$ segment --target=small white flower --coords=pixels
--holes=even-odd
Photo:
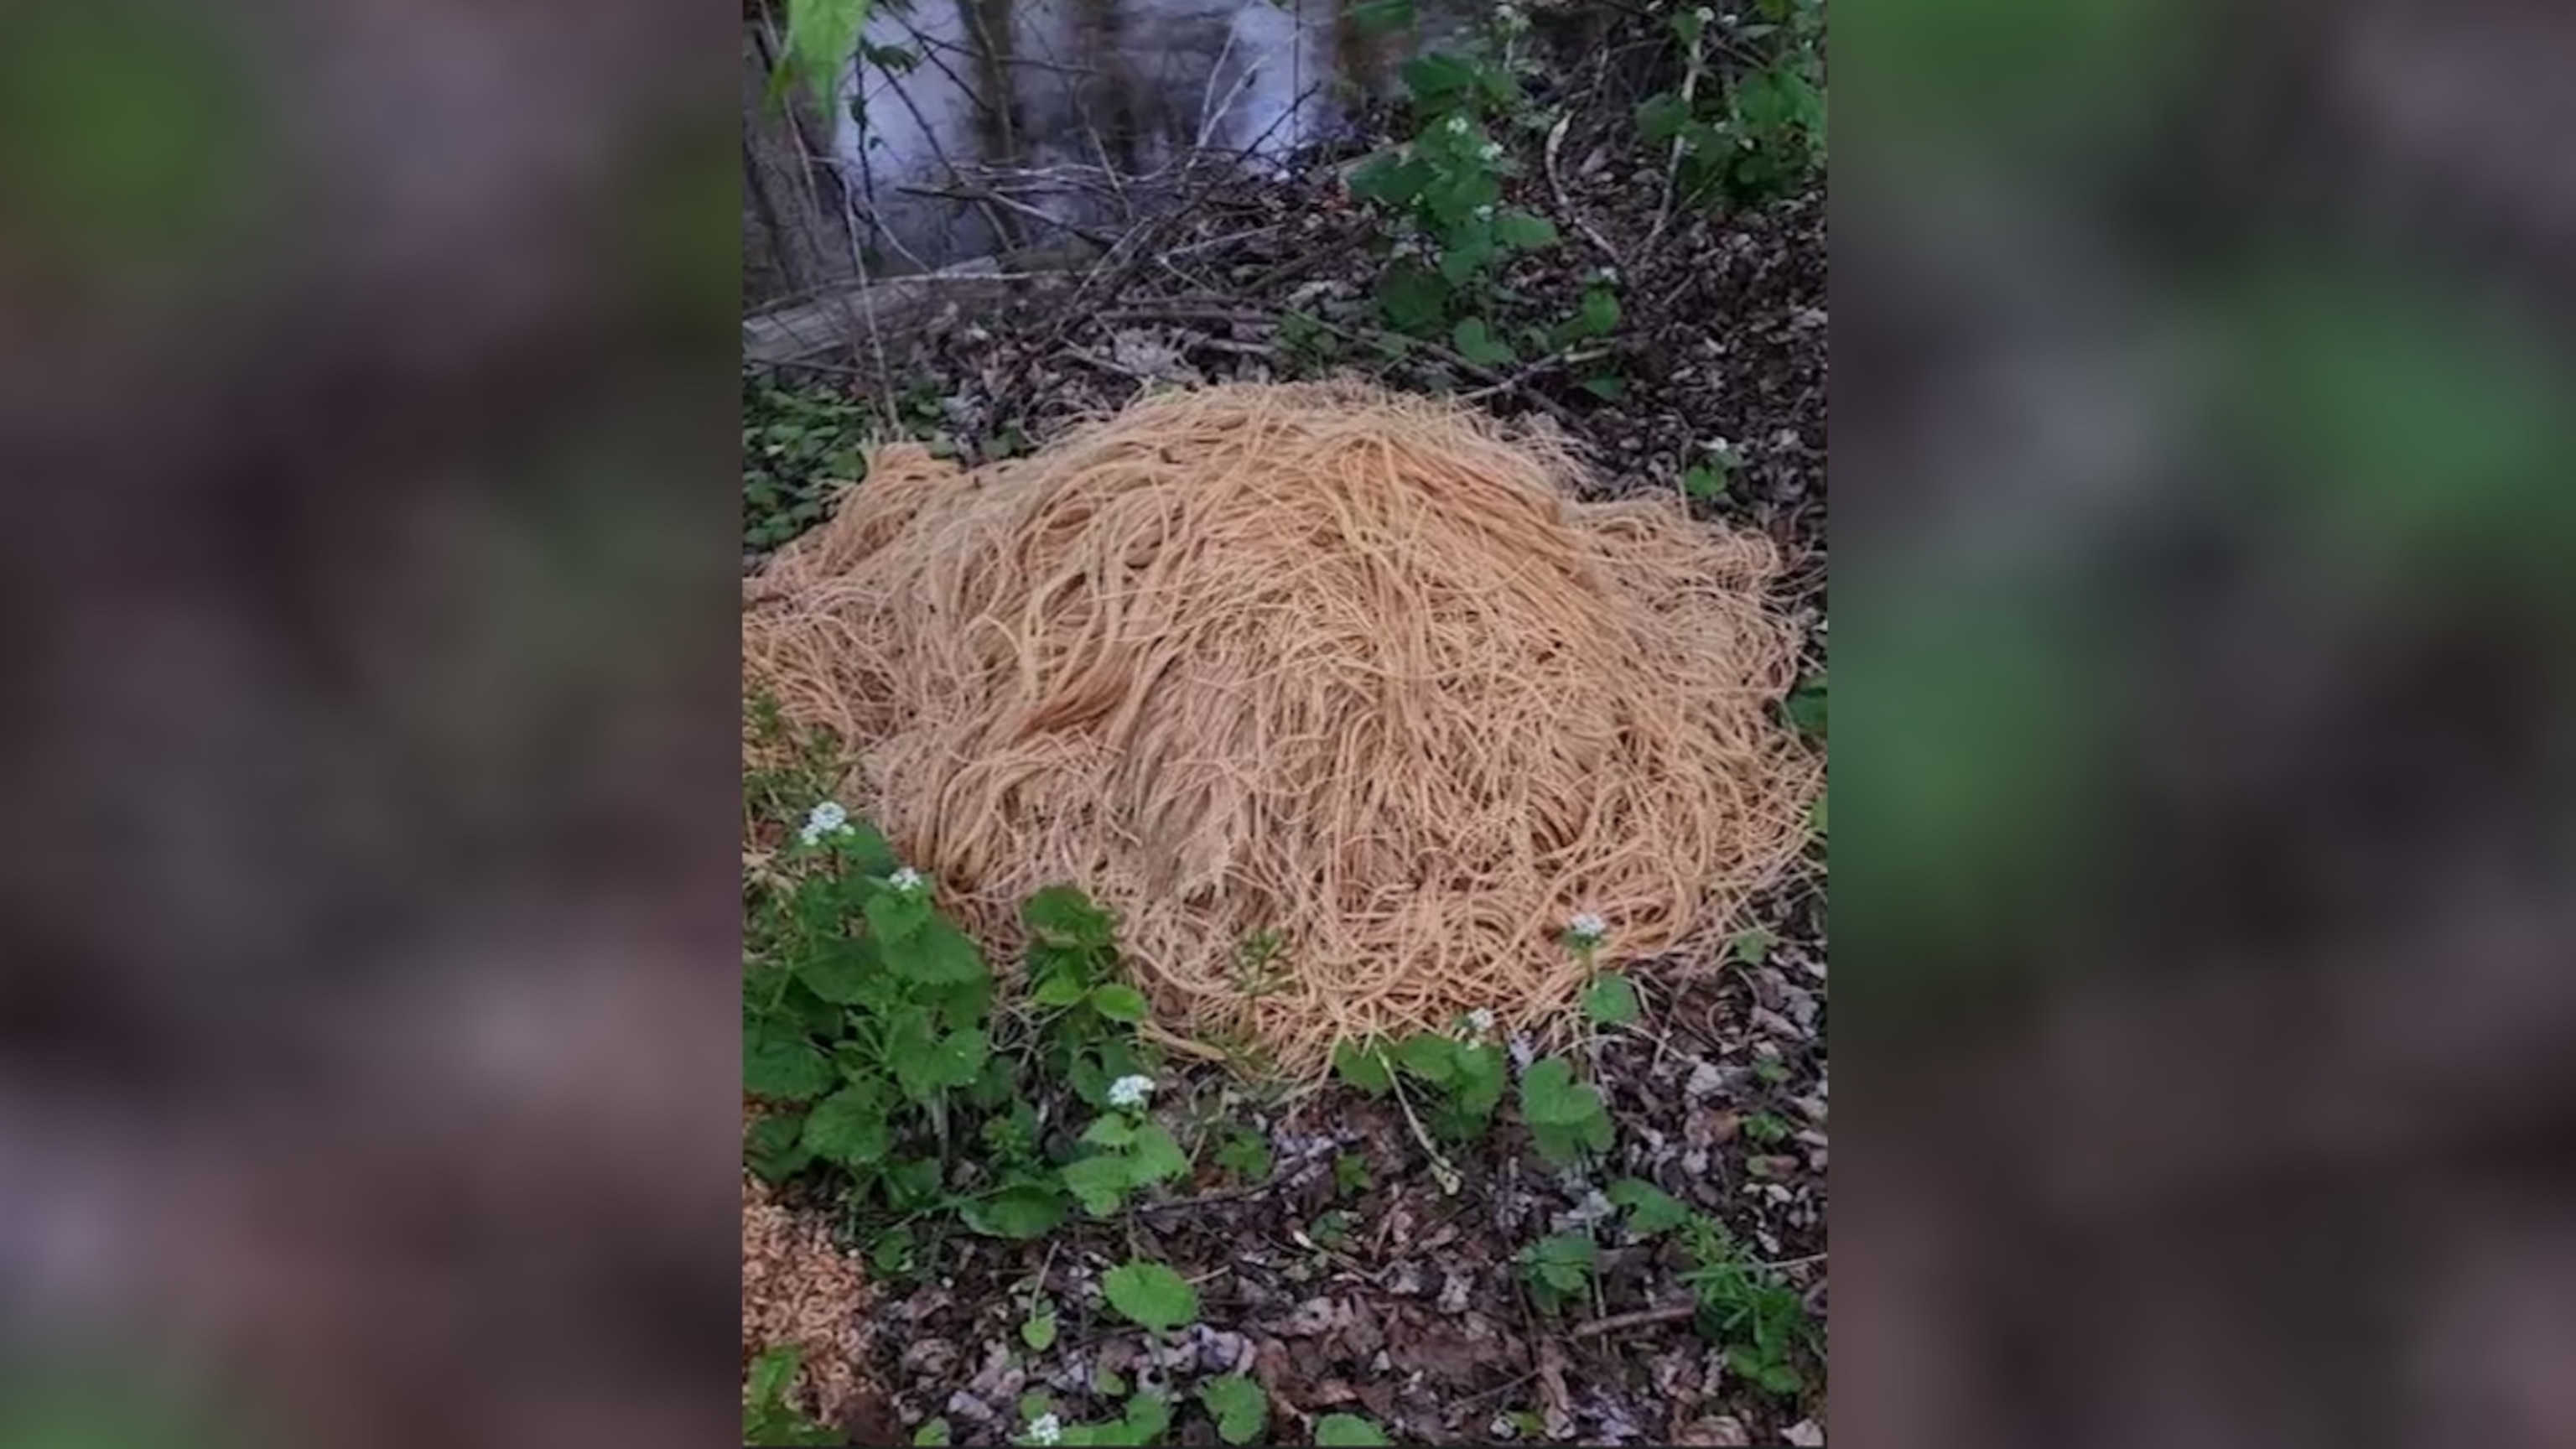
[[[1467,1021],[1473,1031],[1480,1036],[1490,1035],[1495,1029],[1497,1020],[1495,1013],[1491,1009],[1481,1007],[1468,1012]]]
[[[1497,142],[1487,141],[1480,146],[1479,154],[1481,159],[1490,162],[1497,160],[1502,156],[1502,148]]]
[[[1127,1075],[1113,1081],[1107,1089],[1107,1099],[1112,1106],[1127,1109],[1136,1109],[1144,1107],[1155,1088],[1155,1082],[1149,1077],[1141,1075]]]
[[[1027,1432],[1028,1437],[1032,1442],[1042,1445],[1053,1445],[1060,1442],[1062,1430],[1061,1420],[1057,1414],[1051,1412],[1040,1416],[1030,1422]]]
[[[1712,7],[1701,6],[1694,9],[1694,16],[1703,24],[1713,23],[1716,17]]]
[[[894,872],[887,880],[888,887],[899,895],[912,896],[926,888],[926,880],[917,869],[905,867]]]
[[[1454,134],[1466,135],[1471,129],[1471,124],[1464,114],[1452,114],[1447,120],[1446,125],[1448,130]]]
[[[1597,944],[1607,936],[1608,924],[1597,913],[1585,912],[1574,916],[1569,923],[1569,933],[1577,942],[1587,945]]]
[[[1494,207],[1488,203],[1477,207],[1474,214],[1476,219],[1480,221],[1489,221],[1493,219],[1494,213]]]
[[[840,803],[827,800],[813,807],[800,833],[803,843],[809,846],[818,843],[824,836],[849,833],[848,812]]]

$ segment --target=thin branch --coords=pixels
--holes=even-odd
[[[1605,1335],[1640,1328],[1687,1320],[1697,1314],[1699,1306],[1696,1302],[1680,1302],[1599,1318],[1571,1328],[1568,1336],[1575,1339]]]

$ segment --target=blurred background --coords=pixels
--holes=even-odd
[[[2576,1200],[2567,1171],[2576,1040],[2576,903],[2569,879],[2576,431],[2568,344],[2576,234],[2576,7],[2494,0],[2209,6],[2122,0],[1841,0],[1832,19],[1841,109],[1835,224],[1838,778],[1842,1086],[1836,1210],[1838,1435],[1863,1444],[2570,1445],[2576,1429]]]
[[[0,763],[0,1444],[713,1442],[734,1432],[735,869],[737,123],[726,14],[680,3],[114,0],[0,4]]]

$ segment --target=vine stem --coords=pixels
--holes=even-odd
[[[1434,1143],[1417,1118],[1402,1089],[1400,1076],[1393,1063],[1388,1062],[1389,1080],[1400,1108],[1417,1141],[1428,1155],[1435,1178],[1445,1195],[1454,1196],[1461,1188],[1463,1179],[1458,1171]]]

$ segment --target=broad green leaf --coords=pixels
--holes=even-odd
[[[1598,1248],[1592,1239],[1583,1233],[1571,1232],[1552,1235],[1532,1246],[1528,1262],[1534,1276],[1561,1294],[1581,1293],[1597,1265]]]
[[[984,1235],[1024,1241],[1043,1237],[1063,1222],[1066,1207],[1059,1196],[1039,1185],[1023,1184],[1007,1187],[991,1196],[965,1205],[960,1214],[969,1228]]]
[[[909,894],[886,889],[871,895],[863,907],[866,920],[880,946],[889,949],[896,943],[906,941],[919,933],[933,918],[933,910],[926,894]]]
[[[1032,933],[1062,945],[1103,946],[1110,942],[1114,928],[1113,917],[1077,887],[1055,886],[1036,891],[1023,906],[1022,916]]]
[[[1365,1418],[1344,1413],[1323,1415],[1316,1423],[1313,1442],[1319,1446],[1387,1446],[1393,1443],[1376,1424]]]
[[[766,1114],[753,1124],[745,1139],[745,1159],[752,1170],[765,1181],[776,1183],[792,1175],[811,1160],[811,1154],[801,1146],[806,1114],[802,1112]]]
[[[1345,1042],[1335,1046],[1334,1063],[1337,1074],[1347,1083],[1373,1097],[1385,1096],[1393,1087],[1392,1070],[1382,1049],[1373,1042]]]
[[[1462,1111],[1479,1118],[1490,1116],[1500,1102],[1507,1084],[1506,1055],[1499,1043],[1459,1043],[1453,1053],[1452,1099]]]
[[[1433,174],[1430,167],[1422,161],[1404,159],[1391,152],[1384,152],[1370,158],[1351,173],[1347,185],[1354,197],[1396,208],[1407,206],[1418,196]]]
[[[1128,1118],[1121,1116],[1103,1116],[1093,1122],[1080,1138],[1084,1142],[1106,1148],[1123,1148],[1135,1139],[1136,1131],[1135,1124]]]
[[[1042,1008],[1062,1008],[1079,1002],[1087,992],[1082,980],[1070,975],[1056,975],[1046,978],[1031,995],[1032,1004]]]
[[[1452,288],[1439,275],[1411,262],[1398,262],[1389,267],[1379,287],[1379,304],[1388,324],[1398,331],[1418,337],[1436,336],[1445,318]]]
[[[872,941],[835,936],[824,940],[796,966],[797,979],[822,1000],[841,1006],[868,1003],[882,974],[882,960]]]
[[[1138,988],[1120,983],[1110,983],[1095,988],[1091,993],[1091,1005],[1103,1016],[1111,1020],[1132,1024],[1144,1021],[1151,1010],[1147,1000]]]
[[[1554,1124],[1572,1123],[1600,1109],[1597,1094],[1575,1082],[1571,1064],[1561,1057],[1549,1057],[1533,1062],[1522,1079],[1521,1100],[1524,1113],[1532,1122]]]
[[[1452,239],[1442,250],[1438,264],[1440,275],[1454,286],[1462,286],[1468,283],[1498,255],[1498,247],[1489,229],[1471,227]]]
[[[912,1211],[930,1206],[940,1195],[944,1173],[943,1164],[937,1157],[919,1157],[898,1162],[882,1171],[881,1179],[891,1204],[900,1211]]]
[[[1161,1395],[1150,1391],[1140,1391],[1129,1400],[1122,1424],[1123,1431],[1118,1442],[1140,1446],[1151,1444],[1160,1439],[1170,1427],[1172,1415],[1169,1401]]]
[[[1130,1165],[1123,1155],[1104,1153],[1076,1160],[1060,1169],[1060,1174],[1066,1186],[1087,1211],[1096,1216],[1107,1216],[1121,1209],[1132,1183]]]
[[[934,1417],[914,1432],[911,1442],[917,1446],[946,1446],[952,1443],[952,1431],[948,1420],[944,1417]]]
[[[888,1055],[892,1058],[896,1077],[908,1097],[925,1102],[945,1089],[964,1087],[976,1081],[990,1052],[983,1031],[971,1028],[932,1037],[927,1017],[914,1013],[898,1018],[898,1026],[889,1029]]]
[[[1685,472],[1682,483],[1686,496],[1697,501],[1713,501],[1723,496],[1727,490],[1728,480],[1724,468],[1715,465],[1701,464],[1692,467]]]
[[[1129,1167],[1133,1181],[1139,1185],[1175,1179],[1185,1176],[1190,1170],[1190,1161],[1170,1132],[1159,1124],[1147,1123],[1140,1128],[1128,1152]]]
[[[1477,216],[1479,209],[1496,205],[1502,196],[1500,179],[1482,170],[1440,174],[1424,187],[1419,204],[1445,229],[1458,228]]]
[[[1267,1141],[1256,1132],[1246,1129],[1237,1129],[1228,1134],[1214,1156],[1217,1166],[1248,1184],[1257,1184],[1267,1181],[1274,1168],[1273,1154]]]
[[[1609,973],[1596,977],[1587,987],[1583,996],[1583,1008],[1588,1018],[1598,1025],[1611,1026],[1627,1025],[1637,1020],[1641,1012],[1639,1000],[1633,985],[1624,975]]]
[[[1650,1237],[1680,1226],[1692,1217],[1692,1210],[1687,1204],[1642,1179],[1631,1177],[1614,1182],[1607,1190],[1608,1200],[1627,1210],[1629,1230],[1641,1237]]]
[[[1344,13],[1361,34],[1375,36],[1411,26],[1416,20],[1415,0],[1366,0],[1351,7]]]
[[[956,984],[983,979],[986,973],[981,954],[971,939],[950,922],[934,913],[919,929],[905,938],[880,940],[880,949],[889,968],[905,979],[924,984]]]
[[[755,1096],[786,1101],[806,1100],[821,1094],[831,1086],[836,1076],[822,1054],[804,1040],[773,1034],[747,1035],[744,1065],[744,1089]]]
[[[1407,1038],[1397,1046],[1394,1054],[1397,1064],[1409,1074],[1435,1085],[1447,1085],[1456,1073],[1458,1042],[1443,1034],[1423,1032]]]
[[[1512,362],[1516,355],[1506,343],[1492,336],[1487,323],[1481,318],[1466,318],[1458,322],[1452,332],[1452,347],[1468,361],[1482,367],[1492,367]]]
[[[871,1085],[850,1084],[817,1104],[808,1116],[802,1144],[819,1158],[849,1167],[867,1166],[881,1160],[891,1146],[892,1138],[882,1092]]]
[[[1216,1426],[1219,1437],[1228,1444],[1241,1445],[1254,1442],[1266,1426],[1268,1414],[1267,1396],[1255,1382],[1245,1375],[1233,1374],[1200,1385],[1199,1394]]]
[[[1650,145],[1663,146],[1673,140],[1691,121],[1690,106],[1677,95],[1670,93],[1660,93],[1647,99],[1636,108],[1636,119],[1641,138]]]
[[[1558,230],[1546,219],[1525,211],[1514,209],[1503,211],[1495,221],[1494,236],[1503,245],[1523,250],[1533,250],[1555,244],[1559,238]]]
[[[1058,1335],[1058,1322],[1052,1311],[1033,1315],[1021,1325],[1020,1335],[1027,1347],[1035,1352],[1044,1352],[1054,1344]]]
[[[1105,1274],[1101,1284],[1111,1306],[1131,1321],[1149,1329],[1166,1332],[1195,1320],[1199,1308],[1196,1290],[1173,1269],[1159,1262],[1130,1262]]]
[[[1616,401],[1626,393],[1626,379],[1613,374],[1602,374],[1583,379],[1579,385],[1586,391],[1606,401]]]
[[[801,1364],[801,1351],[794,1344],[776,1346],[763,1352],[755,1359],[749,1378],[747,1397],[755,1404],[774,1405],[784,1397]]]
[[[1431,52],[1407,61],[1399,73],[1418,105],[1425,110],[1439,109],[1443,103],[1473,91],[1477,83],[1477,71],[1469,61],[1445,52]]]

